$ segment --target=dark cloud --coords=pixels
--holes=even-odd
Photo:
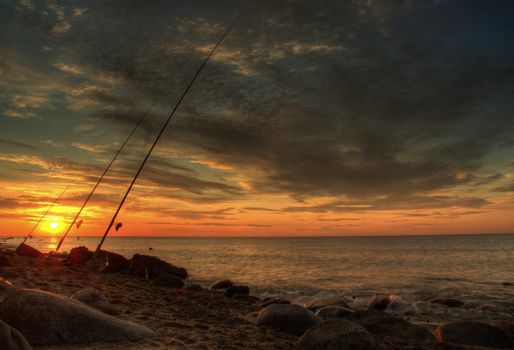
[[[503,177],[498,167],[485,170],[484,159],[504,147],[512,147],[510,140],[514,127],[512,91],[514,67],[513,27],[509,15],[512,4],[505,2],[489,4],[479,1],[423,1],[415,2],[349,1],[306,1],[249,3],[232,1],[188,3],[179,1],[161,2],[150,5],[134,1],[87,2],[87,16],[70,19],[68,31],[57,33],[63,20],[55,10],[47,19],[40,15],[31,20],[32,26],[50,25],[44,36],[60,55],[47,59],[68,61],[78,65],[93,78],[108,77],[117,83],[114,88],[88,88],[80,97],[93,101],[94,107],[85,112],[98,128],[111,130],[112,125],[124,132],[132,127],[150,103],[157,102],[155,109],[136,136],[140,143],[131,147],[114,169],[109,183],[122,183],[133,174],[148,142],[152,139],[208,50],[242,6],[252,9],[230,34],[203,71],[158,146],[176,150],[181,154],[198,155],[249,175],[250,191],[229,180],[223,172],[209,173],[195,170],[184,162],[159,158],[159,148],[142,174],[141,181],[160,188],[186,191],[169,195],[194,201],[234,200],[248,194],[288,194],[300,203],[318,195],[344,199],[320,206],[289,206],[285,211],[339,212],[422,209],[462,207],[479,208],[489,203],[488,199],[433,195],[433,191],[487,185]],[[86,171],[84,166],[67,162],[66,167]],[[243,210],[273,210],[248,207]]]
[[[34,145],[26,143],[8,140],[2,139],[0,139],[0,145],[4,146],[3,147],[20,149],[25,150],[32,150],[36,147]]]

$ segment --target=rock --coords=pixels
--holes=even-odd
[[[119,273],[124,272],[128,269],[129,262],[126,258],[119,254],[112,252],[101,250],[98,252],[93,254],[93,255],[87,264],[90,268],[98,272],[105,273]]]
[[[16,249],[16,253],[21,256],[31,257],[32,258],[37,258],[42,257],[45,255],[43,253],[36,249],[26,244],[22,243]]]
[[[68,259],[72,264],[84,266],[88,262],[93,255],[93,252],[88,249],[88,248],[84,246],[80,246],[71,249],[68,255]]]
[[[333,318],[340,318],[348,315],[353,313],[353,310],[346,308],[345,308],[338,306],[327,306],[320,309],[316,312],[316,315],[324,319]]]
[[[431,303],[443,305],[451,308],[462,307],[464,304],[465,303],[457,299],[451,298],[445,298],[443,299],[436,299],[431,301]]]
[[[72,298],[90,306],[96,309],[104,312],[108,314],[113,315],[117,314],[117,311],[113,308],[108,300],[102,293],[100,290],[93,288],[88,288],[81,290],[73,295]]]
[[[226,289],[230,287],[234,286],[234,284],[231,280],[227,279],[223,280],[221,280],[217,281],[210,286],[209,289],[214,290]]]
[[[11,267],[12,265],[8,257],[4,255],[0,255],[0,266],[5,267]]]
[[[1,320],[0,321],[0,348],[3,350],[30,350],[32,349],[30,345],[20,332],[10,326]]]
[[[256,323],[259,326],[266,326],[275,328],[287,333],[300,336],[309,328],[321,323],[321,319],[307,309],[297,305],[285,304],[272,304],[258,312]]]
[[[504,321],[496,321],[498,322],[494,322],[494,326],[498,328],[508,335],[511,340],[511,341],[514,345],[514,322]]]
[[[347,308],[349,308],[349,307],[347,303],[347,298],[344,296],[330,296],[332,297],[328,297],[318,298],[306,303],[303,305],[304,307],[312,310],[316,310],[326,306],[339,306]]]
[[[268,306],[272,304],[290,304],[290,302],[289,301],[284,299],[271,297],[267,297],[267,298],[262,299],[256,303],[258,305],[264,307]]]
[[[385,310],[390,303],[392,299],[388,296],[384,295],[376,295],[368,301],[367,305],[367,309],[370,310],[374,310],[372,309],[379,310]]]
[[[464,345],[468,345],[498,348],[508,348],[513,345],[511,340],[505,332],[494,326],[485,323],[474,321],[458,321],[440,325],[435,331],[434,334],[437,340],[441,342],[446,342]]]
[[[170,274],[166,275],[162,275],[158,277],[151,282],[154,285],[163,287],[176,288],[180,288],[184,287],[184,282],[178,277],[174,275]]]
[[[340,349],[345,350],[372,350],[376,349],[376,344],[372,335],[363,327],[355,323],[342,319],[333,319],[324,322],[307,330],[297,343],[297,348],[303,350],[336,350]]]
[[[225,290],[224,295],[226,297],[232,297],[236,295],[237,294],[241,294],[247,296],[248,296],[250,292],[249,287],[245,286],[231,286]]]
[[[259,312],[257,311],[255,311],[248,314],[244,317],[245,320],[251,323],[256,323],[257,317]]]
[[[155,335],[152,331],[145,327],[108,315],[74,299],[60,295],[37,290],[22,289],[8,292],[0,306],[0,318],[21,332],[32,346],[45,345],[74,344],[89,344],[97,342],[135,341]]]
[[[1,277],[0,278],[0,291],[8,291],[15,288],[10,281],[7,280]]]
[[[137,276],[142,277],[149,279],[154,279],[162,275],[171,274],[181,278],[187,278],[188,274],[186,269],[179,267],[173,265],[156,257],[145,255],[135,254],[129,262],[128,272]]]
[[[384,312],[377,310],[370,310],[366,311],[358,311],[345,317],[348,320],[358,323],[371,333],[377,335],[425,342],[434,341],[434,336],[425,328],[410,323],[402,319],[390,315]]]

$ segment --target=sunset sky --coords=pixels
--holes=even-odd
[[[380,235],[514,232],[514,1],[431,0],[393,1],[374,0],[157,1],[70,1],[0,0],[0,235],[25,235],[67,185],[71,185],[36,233],[60,235],[128,133],[145,110],[156,102],[142,128],[137,132],[82,215],[83,225],[70,235],[101,235],[146,151],[196,69],[231,21],[242,11],[247,11],[208,63],[163,136],[120,213],[121,230],[112,235],[193,236]]]

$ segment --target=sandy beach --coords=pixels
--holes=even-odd
[[[13,284],[8,288],[0,288],[0,298],[4,299],[10,293],[16,293],[23,288],[36,289],[69,297],[84,289],[94,288],[104,296],[110,305],[102,310],[119,319],[127,320],[146,327],[155,332],[153,336],[138,341],[102,342],[91,344],[59,344],[33,346],[38,349],[291,349],[299,347],[305,349],[333,349],[326,346],[311,346],[299,343],[300,334],[291,334],[291,330],[280,330],[275,327],[256,325],[255,320],[269,303],[251,295],[237,294],[233,297],[226,297],[223,292],[189,284],[185,278],[185,287],[177,288],[158,286],[143,278],[125,273],[99,273],[87,267],[70,263],[63,255],[57,259],[44,256],[35,258],[20,256],[10,250],[3,249],[0,254],[2,265],[0,272],[4,285]],[[410,324],[398,318],[372,319],[383,313],[379,304],[375,304],[370,311],[374,316],[370,319],[361,311],[335,315],[324,319],[344,318],[364,325],[371,335],[375,349],[480,349],[480,347],[447,344],[439,342],[431,335],[434,330],[434,325],[424,327]],[[321,305],[312,305],[311,310],[316,311]],[[298,307],[304,311],[316,316],[311,311]],[[370,348],[364,344],[362,349]],[[279,304],[285,301],[275,300]]]

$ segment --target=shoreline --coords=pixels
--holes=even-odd
[[[239,294],[235,297],[225,297],[222,291],[211,290],[203,286],[191,285],[186,278],[183,288],[173,288],[158,286],[143,278],[125,273],[103,273],[93,272],[88,268],[71,264],[63,260],[52,261],[43,257],[33,258],[18,256],[11,250],[1,249],[0,255],[9,261],[0,268],[0,276],[11,282],[14,287],[37,289],[66,296],[71,296],[85,288],[95,288],[105,296],[117,317],[143,325],[156,332],[156,336],[139,342],[95,344],[94,349],[139,349],[143,348],[178,349],[294,349],[299,338],[271,327],[256,326],[255,321],[256,313],[270,305],[268,301],[251,295]],[[379,349],[412,349],[416,347],[423,349],[441,349],[441,343],[424,339],[394,337],[394,333],[374,335]],[[395,303],[386,296],[377,296],[374,300],[360,301],[364,304],[358,308],[345,300],[333,298],[324,302],[319,301],[317,306],[306,300],[303,306],[311,306],[311,311],[317,311],[324,306],[344,305],[353,312],[361,312],[365,309],[379,310],[385,313]],[[61,345],[33,347],[40,349],[90,349],[89,345]],[[425,329],[431,334],[439,324],[421,324],[413,322],[413,326]],[[276,299],[271,304],[287,302]],[[4,298],[6,292],[0,291],[0,297]],[[405,315],[398,319],[410,321]],[[294,299],[286,301],[295,303]]]

